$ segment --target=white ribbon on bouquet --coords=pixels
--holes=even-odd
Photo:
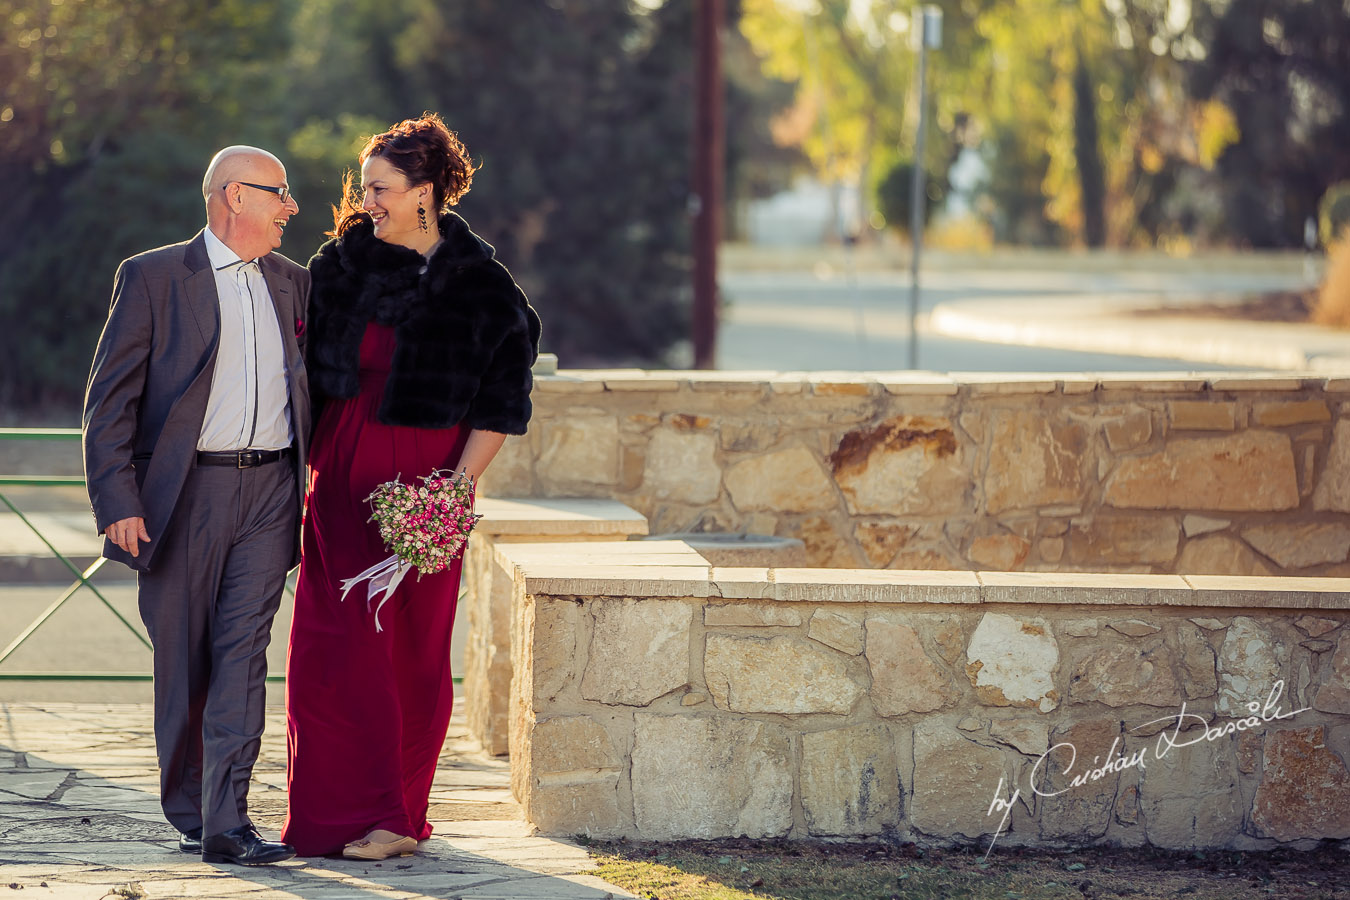
[[[401,561],[397,555],[392,555],[354,577],[342,580],[343,591],[340,600],[344,601],[351,588],[363,581],[368,581],[367,598],[366,606],[368,612],[376,598],[380,598],[374,609],[376,632],[382,632],[378,617],[380,610],[399,585],[407,573],[414,568],[412,564]]]

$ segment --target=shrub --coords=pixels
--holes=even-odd
[[[1319,203],[1319,236],[1323,245],[1330,249],[1350,223],[1350,181],[1341,181],[1330,186],[1323,195]]]

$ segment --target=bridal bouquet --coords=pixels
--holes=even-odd
[[[443,571],[462,553],[469,534],[481,516],[473,513],[474,485],[469,475],[435,469],[429,476],[419,476],[421,486],[402,482],[399,478],[380,484],[366,500],[371,504],[373,514],[369,521],[377,522],[382,540],[392,553],[390,557],[352,578],[343,579],[342,600],[355,584],[367,581],[367,609],[379,598],[374,611],[376,631],[382,631],[378,617],[380,610],[410,569],[416,568],[419,577]]]

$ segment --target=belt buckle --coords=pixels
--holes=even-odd
[[[259,465],[259,456],[261,451],[254,449],[247,449],[238,452],[237,459],[237,468],[242,469],[252,467]]]

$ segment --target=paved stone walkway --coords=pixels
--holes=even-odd
[[[305,900],[412,900],[418,898],[597,900],[634,897],[588,873],[594,868],[583,848],[567,842],[534,836],[509,792],[509,763],[481,754],[468,735],[458,701],[432,792],[430,816],[436,832],[412,856],[371,863],[332,858],[300,859],[269,867],[210,865],[176,851],[176,834],[159,811],[150,706],[144,704],[44,703],[0,702],[0,899],[138,900],[142,898],[301,898]],[[285,813],[285,734],[283,710],[271,706],[250,797],[251,815],[266,837],[276,838]]]

